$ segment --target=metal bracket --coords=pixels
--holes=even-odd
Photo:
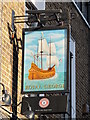
[[[32,23],[36,23],[37,21],[38,25],[38,26],[43,27],[47,24],[46,23],[50,22],[51,20],[51,22],[56,21],[56,23],[55,27],[57,24],[60,25],[62,20],[61,20],[60,16],[62,13],[62,11],[60,10],[30,10],[25,12],[29,15],[21,16],[14,16],[14,23],[26,23],[30,28],[32,24]]]
[[[19,52],[19,49],[22,49],[22,41],[20,37],[18,40],[17,35],[17,30],[15,24],[18,23],[26,23],[29,27],[33,27],[32,26],[33,23],[37,23],[38,28],[39,27],[43,27],[47,25],[45,24],[49,22],[52,21],[50,22],[56,21],[56,22],[55,26],[59,25],[63,25],[63,22],[61,21],[60,14],[63,12],[60,10],[30,10],[25,12],[29,14],[28,15],[20,16],[15,16],[15,12],[13,10],[12,13],[12,24],[11,28],[8,22],[8,30],[10,41],[10,43],[15,45],[16,47],[17,52]],[[20,47],[18,46],[20,45]],[[20,41],[20,44],[19,43]]]
[[[19,52],[19,49],[22,49],[22,41],[20,37],[18,40],[17,35],[17,30],[15,25],[14,24],[14,29],[11,28],[9,23],[7,23],[9,36],[10,42],[10,43],[15,45],[16,47],[17,52]],[[20,47],[18,46],[20,45]],[[19,43],[20,41],[20,44]]]

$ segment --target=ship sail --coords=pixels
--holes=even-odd
[[[57,57],[55,56],[51,56],[51,65],[56,65],[58,68],[59,64],[59,61]],[[49,64],[50,66],[50,56],[47,56],[46,65],[50,67]]]
[[[38,54],[42,53],[40,52],[43,51],[43,53],[47,53],[47,55],[49,51],[49,47],[47,43],[46,39],[42,39],[42,51],[41,48],[41,40],[38,41],[38,45],[39,43],[38,48]]]
[[[52,43],[50,38],[50,42],[49,45],[44,37],[43,39],[43,32],[40,40],[38,40],[37,49],[37,54],[34,54],[33,56],[35,61],[36,60],[37,60],[37,64],[36,66],[35,62],[31,64],[31,68],[29,70],[29,74],[28,79],[30,80],[34,80],[45,79],[53,77],[55,74],[55,64],[58,68],[59,64],[59,61],[57,57],[55,56],[56,52],[56,50],[55,43]],[[46,61],[46,65],[50,68],[46,70],[43,70],[43,61],[42,63],[43,59]],[[39,55],[41,59],[40,61],[41,63],[41,68],[38,67]],[[44,56],[45,58],[42,57]]]
[[[56,48],[54,43],[49,43],[49,49],[50,47],[51,51],[50,50],[48,51],[52,53],[50,54],[56,54]]]

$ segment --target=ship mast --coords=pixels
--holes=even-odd
[[[38,53],[38,42],[37,45],[37,67],[38,65],[38,56],[39,58]]]
[[[35,62],[35,54],[34,56],[34,64]]]
[[[50,39],[50,55],[49,53],[50,59],[49,68],[51,68],[51,36]]]
[[[41,69],[43,69],[42,66],[42,52],[43,54],[42,47],[42,35],[41,37]]]

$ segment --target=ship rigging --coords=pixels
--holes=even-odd
[[[50,36],[50,41],[48,44],[45,38],[44,39],[43,34],[42,32],[41,38],[42,39],[38,40],[37,52],[38,53],[34,55],[34,63],[31,63],[31,68],[29,70],[29,74],[28,78],[32,80],[33,78],[33,80],[36,79],[46,79],[54,76],[55,74],[55,65],[59,66],[57,65],[59,65],[59,61],[56,55],[56,50],[55,43],[51,42],[51,38]],[[49,69],[45,70],[43,68],[43,55],[46,59],[46,65],[48,68]],[[39,57],[42,57],[40,58],[41,60],[41,70],[38,66]],[[37,61],[37,66],[35,63],[35,58]]]

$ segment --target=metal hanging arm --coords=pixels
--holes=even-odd
[[[12,43],[15,44],[17,52],[18,51],[20,50],[18,49],[22,49],[22,42],[21,38],[18,39],[17,36],[17,30],[15,24],[20,23],[25,23],[30,27],[32,27],[32,24],[37,22],[38,24],[37,23],[37,28],[40,27],[45,27],[46,23],[51,21],[55,21],[59,24],[56,25],[60,25],[60,21],[61,22],[59,18],[59,15],[57,15],[62,13],[61,9],[59,10],[29,10],[25,12],[29,14],[28,15],[20,16],[15,16],[15,12],[13,10],[12,13],[12,26],[10,27],[9,23],[7,23],[8,25],[8,31],[11,45]],[[21,47],[19,47],[19,43],[20,41],[20,45]]]
[[[44,26],[46,22],[50,21],[54,21],[57,20],[55,21],[59,23],[60,21],[59,16],[56,14],[62,14],[62,10],[61,9],[59,10],[29,10],[25,12],[29,14],[28,15],[22,16],[14,16],[14,23],[31,23],[38,22],[39,23],[38,26],[42,26],[43,27]]]
[[[60,10],[27,10],[26,13],[31,14],[37,14],[48,13],[48,14],[53,13],[60,13],[61,12],[61,8]]]

